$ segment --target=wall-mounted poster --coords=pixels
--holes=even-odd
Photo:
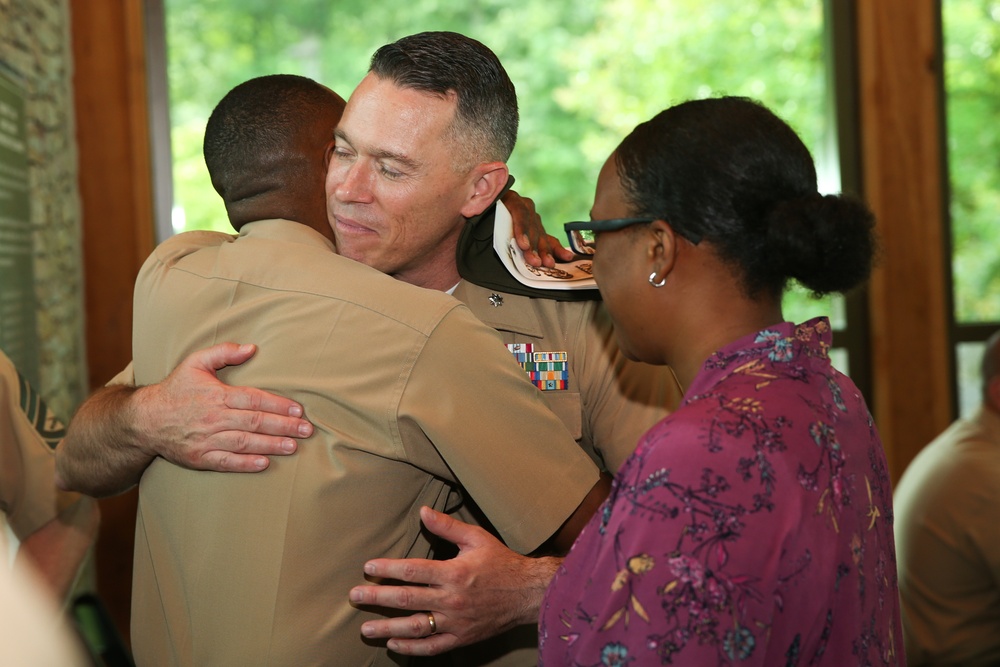
[[[37,387],[40,383],[33,268],[33,248],[30,209],[25,97],[24,88],[0,67],[0,347],[27,379]]]

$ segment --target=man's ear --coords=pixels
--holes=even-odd
[[[471,181],[471,189],[470,194],[461,210],[461,216],[469,218],[479,215],[497,199],[507,183],[509,172],[507,165],[502,162],[491,162],[480,164],[474,167],[470,175]]]
[[[647,257],[650,263],[651,277],[651,282],[661,283],[674,268],[676,259],[678,237],[671,227],[664,220],[656,220],[648,227],[649,235],[646,241],[647,245]]]

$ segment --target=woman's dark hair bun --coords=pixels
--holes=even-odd
[[[813,193],[779,202],[765,213],[767,258],[761,258],[772,267],[765,271],[775,277],[794,279],[817,296],[835,292],[846,292],[867,280],[871,271],[876,250],[875,219],[869,209],[858,200],[842,195],[824,195]]]

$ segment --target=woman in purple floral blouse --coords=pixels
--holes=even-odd
[[[603,166],[589,223],[568,223],[576,250],[595,249],[593,268],[623,351],[638,360],[672,366],[686,392],[681,407],[650,430],[618,473],[609,500],[582,533],[548,589],[541,612],[540,642],[543,665],[903,665],[889,475],[881,442],[863,398],[852,382],[830,365],[831,330],[826,317],[796,325],[782,319],[781,296],[791,278],[818,294],[847,290],[868,279],[875,245],[873,218],[863,205],[842,197],[818,194],[812,156],[792,130],[763,106],[743,98],[717,98],[677,104],[634,130]]]

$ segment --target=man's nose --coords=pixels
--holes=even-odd
[[[363,162],[359,160],[349,165],[344,165],[339,168],[335,167],[331,168],[331,177],[333,181],[333,193],[339,201],[358,201],[363,202],[371,200],[371,170],[365,166]]]

